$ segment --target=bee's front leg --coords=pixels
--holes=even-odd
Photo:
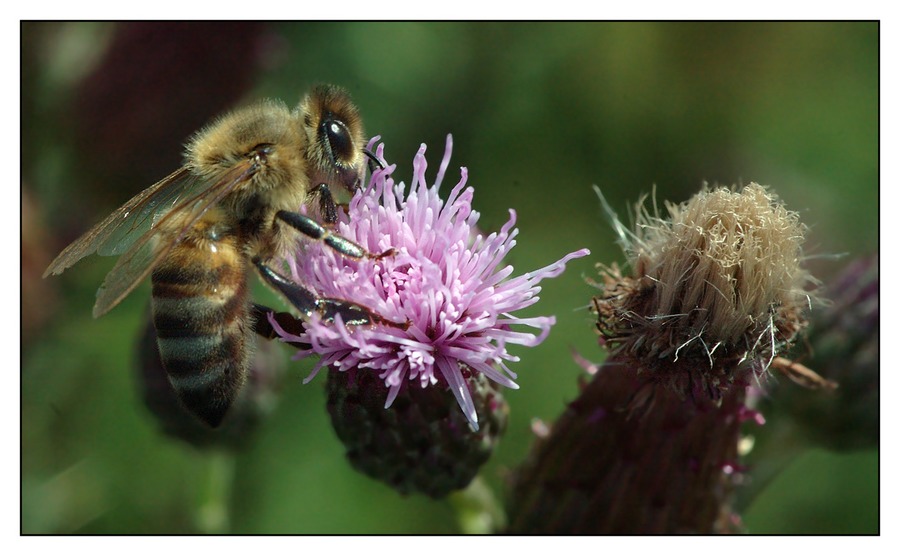
[[[379,254],[372,254],[357,244],[331,231],[308,216],[293,212],[281,210],[275,214],[276,218],[312,239],[324,242],[328,246],[345,256],[355,259],[367,258],[380,259],[393,254],[395,249],[389,249]]]
[[[336,208],[340,207],[347,211],[347,204],[341,203],[336,203],[330,189],[327,184],[323,182],[312,189],[312,193],[318,197],[319,204],[319,208],[324,224],[330,227],[337,222],[337,213]],[[370,151],[364,148],[363,153],[367,157],[366,164],[369,174],[373,174],[377,170],[383,170],[386,166]],[[353,186],[346,188],[352,193],[364,187],[366,179],[366,173],[363,169]]]
[[[325,225],[330,229],[336,224],[338,219],[337,208],[339,206],[336,202],[327,184],[321,183],[312,190],[312,194],[318,197],[319,212]]]

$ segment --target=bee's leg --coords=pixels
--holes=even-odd
[[[265,339],[273,339],[279,336],[268,318],[270,313],[281,328],[287,332],[298,336],[304,332],[304,328],[303,321],[295,317],[290,313],[286,312],[278,312],[261,304],[253,303],[251,306],[251,315],[254,321],[254,330],[257,334]]]
[[[332,298],[320,298],[312,291],[295,283],[271,269],[258,258],[254,258],[253,262],[266,282],[286,297],[289,302],[295,307],[307,318],[316,313],[326,321],[333,321],[336,316],[340,315],[344,323],[354,325],[380,323],[395,324],[380,317],[364,307],[344,300]]]
[[[276,218],[307,236],[313,239],[322,241],[328,246],[345,256],[355,259],[367,258],[380,259],[393,254],[395,249],[389,249],[379,254],[370,253],[360,246],[341,236],[333,233],[310,217],[297,213],[282,210],[276,213]]]
[[[263,338],[269,340],[275,339],[280,336],[268,318],[270,314],[281,329],[296,336],[300,336],[304,331],[304,322],[288,312],[278,312],[268,307],[259,304],[253,303],[251,307],[251,314],[253,318],[254,326],[254,332]],[[306,349],[311,346],[298,342],[285,342],[302,349]]]
[[[337,211],[338,204],[336,203],[330,190],[326,183],[321,183],[311,191],[313,194],[318,196],[319,200],[319,209],[323,222],[330,228],[337,223],[338,216]]]

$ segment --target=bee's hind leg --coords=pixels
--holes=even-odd
[[[251,313],[254,323],[253,328],[255,333],[266,340],[272,340],[280,337],[278,332],[270,320],[270,316],[281,329],[286,332],[295,336],[299,336],[305,331],[304,322],[288,312],[278,312],[273,309],[259,304],[253,303],[251,306]],[[299,348],[303,349],[307,349],[311,346],[298,342],[286,342]]]
[[[380,259],[393,254],[393,247],[379,254],[370,253],[357,244],[331,231],[308,216],[293,212],[281,210],[275,214],[276,218],[312,239],[324,242],[328,246],[345,256],[355,259],[367,258]]]
[[[258,258],[254,258],[253,262],[266,282],[275,289],[285,296],[290,303],[301,312],[304,317],[309,318],[316,314],[327,321],[333,321],[338,314],[345,324],[358,325],[386,321],[364,307],[344,300],[332,298],[320,298],[313,291],[293,282],[270,268]]]

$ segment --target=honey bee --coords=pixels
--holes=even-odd
[[[388,322],[365,307],[342,299],[325,298],[277,273],[268,263],[295,243],[297,231],[352,258],[381,258],[393,251],[375,254],[330,231],[339,214],[331,189],[337,187],[353,192],[364,178],[367,154],[360,114],[344,89],[328,85],[315,87],[293,111],[279,101],[268,100],[224,115],[188,140],[184,166],[134,197],[60,253],[43,275],[59,274],[90,253],[120,256],[97,293],[93,314],[97,318],[113,308],[150,274],[152,285],[152,316],[161,358],[170,382],[186,409],[213,428],[221,423],[245,381],[253,345],[254,327],[266,310],[249,301],[247,275],[253,266],[267,284],[279,292],[306,318],[316,314],[330,320],[339,314],[345,323],[355,325]],[[296,211],[303,205],[317,209],[323,223]]]

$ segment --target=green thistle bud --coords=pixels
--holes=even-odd
[[[419,492],[437,499],[468,485],[491,454],[507,424],[508,406],[496,385],[481,373],[461,369],[471,394],[478,417],[479,429],[474,431],[464,414],[459,411],[456,399],[446,385],[421,388],[414,383],[405,384],[389,408],[384,408],[388,389],[377,373],[354,370],[329,372],[327,381],[328,409],[336,433],[345,446],[348,459],[358,471],[384,482],[403,494]]]
[[[789,383],[777,385],[777,392],[767,398],[763,407],[764,413],[783,412],[789,415],[803,428],[805,436],[820,446],[836,450],[851,450],[877,447],[879,439],[879,298],[878,258],[872,256],[853,261],[835,280],[830,280],[825,294],[830,303],[817,308],[812,314],[807,339],[810,352],[804,363],[825,378],[840,385],[835,391],[823,393],[795,387]]]

